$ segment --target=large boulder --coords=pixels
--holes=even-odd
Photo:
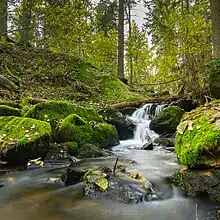
[[[0,118],[0,158],[7,161],[9,165],[13,164],[14,165],[26,164],[28,160],[38,157],[44,157],[49,150],[50,149],[49,145],[49,141],[51,134],[51,126],[47,122],[43,122],[38,120],[28,118],[24,118],[12,116],[5,116]]]
[[[220,167],[220,101],[217,101],[203,106],[191,112],[185,114],[182,120],[177,129],[175,148],[176,153],[179,160],[181,164],[186,165],[192,168],[207,168],[211,167],[218,168]]]
[[[43,102],[33,106],[33,107],[23,116],[33,118],[40,120],[45,121],[51,124],[52,128],[56,128],[57,125],[65,118],[71,114],[76,114],[84,118],[88,121],[92,121],[103,122],[102,118],[95,109],[89,108],[87,108],[70,103],[66,102],[54,101],[50,101],[46,102]]]
[[[160,113],[153,118],[150,124],[150,129],[155,131],[156,133],[160,134],[171,133],[175,133],[177,127],[180,122],[181,119],[184,112],[182,109],[177,106],[169,106],[161,111]]]
[[[62,142],[73,141],[75,142],[81,147],[86,144],[93,144],[99,147],[104,148],[113,146],[117,144],[119,139],[118,140],[118,135],[116,130],[114,126],[111,125],[104,122],[91,121],[87,121],[86,118],[83,118],[76,114],[72,114],[70,115],[64,119],[60,125],[56,134],[56,138],[57,142]]]
[[[218,169],[202,170],[196,170],[189,169],[185,170],[179,171],[173,175],[171,179],[173,183],[184,189],[185,192],[187,196],[207,195],[209,198],[215,201],[220,202],[220,170]]]
[[[104,121],[105,121],[110,124],[114,125],[118,133],[120,140],[124,140],[132,138],[136,126],[133,123],[129,118],[124,115],[119,111],[113,108],[110,108],[102,110],[99,112],[103,117]]]

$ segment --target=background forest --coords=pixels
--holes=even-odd
[[[198,99],[208,94],[209,64],[218,64],[218,59],[210,59],[220,57],[220,14],[220,2],[216,0],[209,1],[205,0],[122,0],[104,0],[98,1],[82,0],[1,0],[0,7],[0,34],[2,42],[10,38],[11,42],[19,42],[41,48],[48,49],[56,53],[63,53],[83,59],[99,69],[104,73],[128,79],[129,84],[135,88],[141,84],[148,91],[160,92],[166,90],[173,94],[193,96]],[[144,5],[145,23],[141,25],[136,23],[134,17],[137,12],[138,5]]]

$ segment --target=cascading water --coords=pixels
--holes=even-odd
[[[130,140],[120,141],[120,144],[113,149],[118,150],[121,148],[124,150],[124,148],[140,148],[146,143],[155,139],[159,137],[159,135],[152,130],[151,130],[149,126],[150,126],[151,119],[161,111],[166,105],[164,104],[155,104],[149,103],[138,109],[128,118],[133,121],[133,122],[136,126],[133,139]]]

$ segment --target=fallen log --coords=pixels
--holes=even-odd
[[[2,75],[0,73],[0,85],[5,88],[11,91],[15,91],[18,90],[19,87],[13,83],[13,82]]]
[[[179,99],[175,98],[177,97],[173,97],[169,98],[151,98],[138,101],[134,102],[124,102],[111,105],[111,107],[117,109],[121,109],[129,107],[139,108],[140,107],[144,104],[151,103],[168,103]]]

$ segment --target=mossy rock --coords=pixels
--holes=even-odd
[[[20,109],[11,107],[6,105],[0,105],[0,116],[20,116]]]
[[[92,121],[88,121],[84,118],[83,118],[76,114],[71,114],[63,120],[59,128],[55,138],[56,138],[57,142],[60,142],[73,141],[79,144],[80,147],[88,143],[96,145],[99,147],[106,147],[115,145],[118,141],[118,135],[116,130],[113,126],[103,122]]]
[[[30,159],[38,157],[44,157],[49,150],[49,142],[51,134],[51,127],[48,123],[33,119],[11,116],[4,116],[0,118],[0,157],[8,162],[9,165],[13,164],[14,165],[25,164]]]
[[[159,134],[170,133],[175,133],[177,127],[180,122],[182,117],[184,113],[184,110],[183,110],[177,106],[169,106],[161,111],[160,113],[153,118],[150,124],[150,129],[154,130],[155,132]]]
[[[81,146],[80,146],[75,142],[67,142],[66,144],[65,142],[65,147],[70,155],[78,157],[87,158],[103,156],[102,151],[97,145],[91,144],[85,144]]]
[[[95,109],[89,108],[87,108],[66,102],[54,101],[50,101],[48,102],[44,102],[33,106],[25,115],[25,117],[27,117],[34,118],[39,120],[46,121],[51,124],[52,128],[55,128],[57,125],[59,123],[70,114],[76,114],[84,118],[88,121],[92,121],[103,122],[102,118]]]
[[[191,112],[185,114],[180,124],[177,129],[175,148],[176,153],[179,160],[181,164],[187,165],[192,168],[196,168],[220,167],[220,102],[217,101],[201,107]]]

